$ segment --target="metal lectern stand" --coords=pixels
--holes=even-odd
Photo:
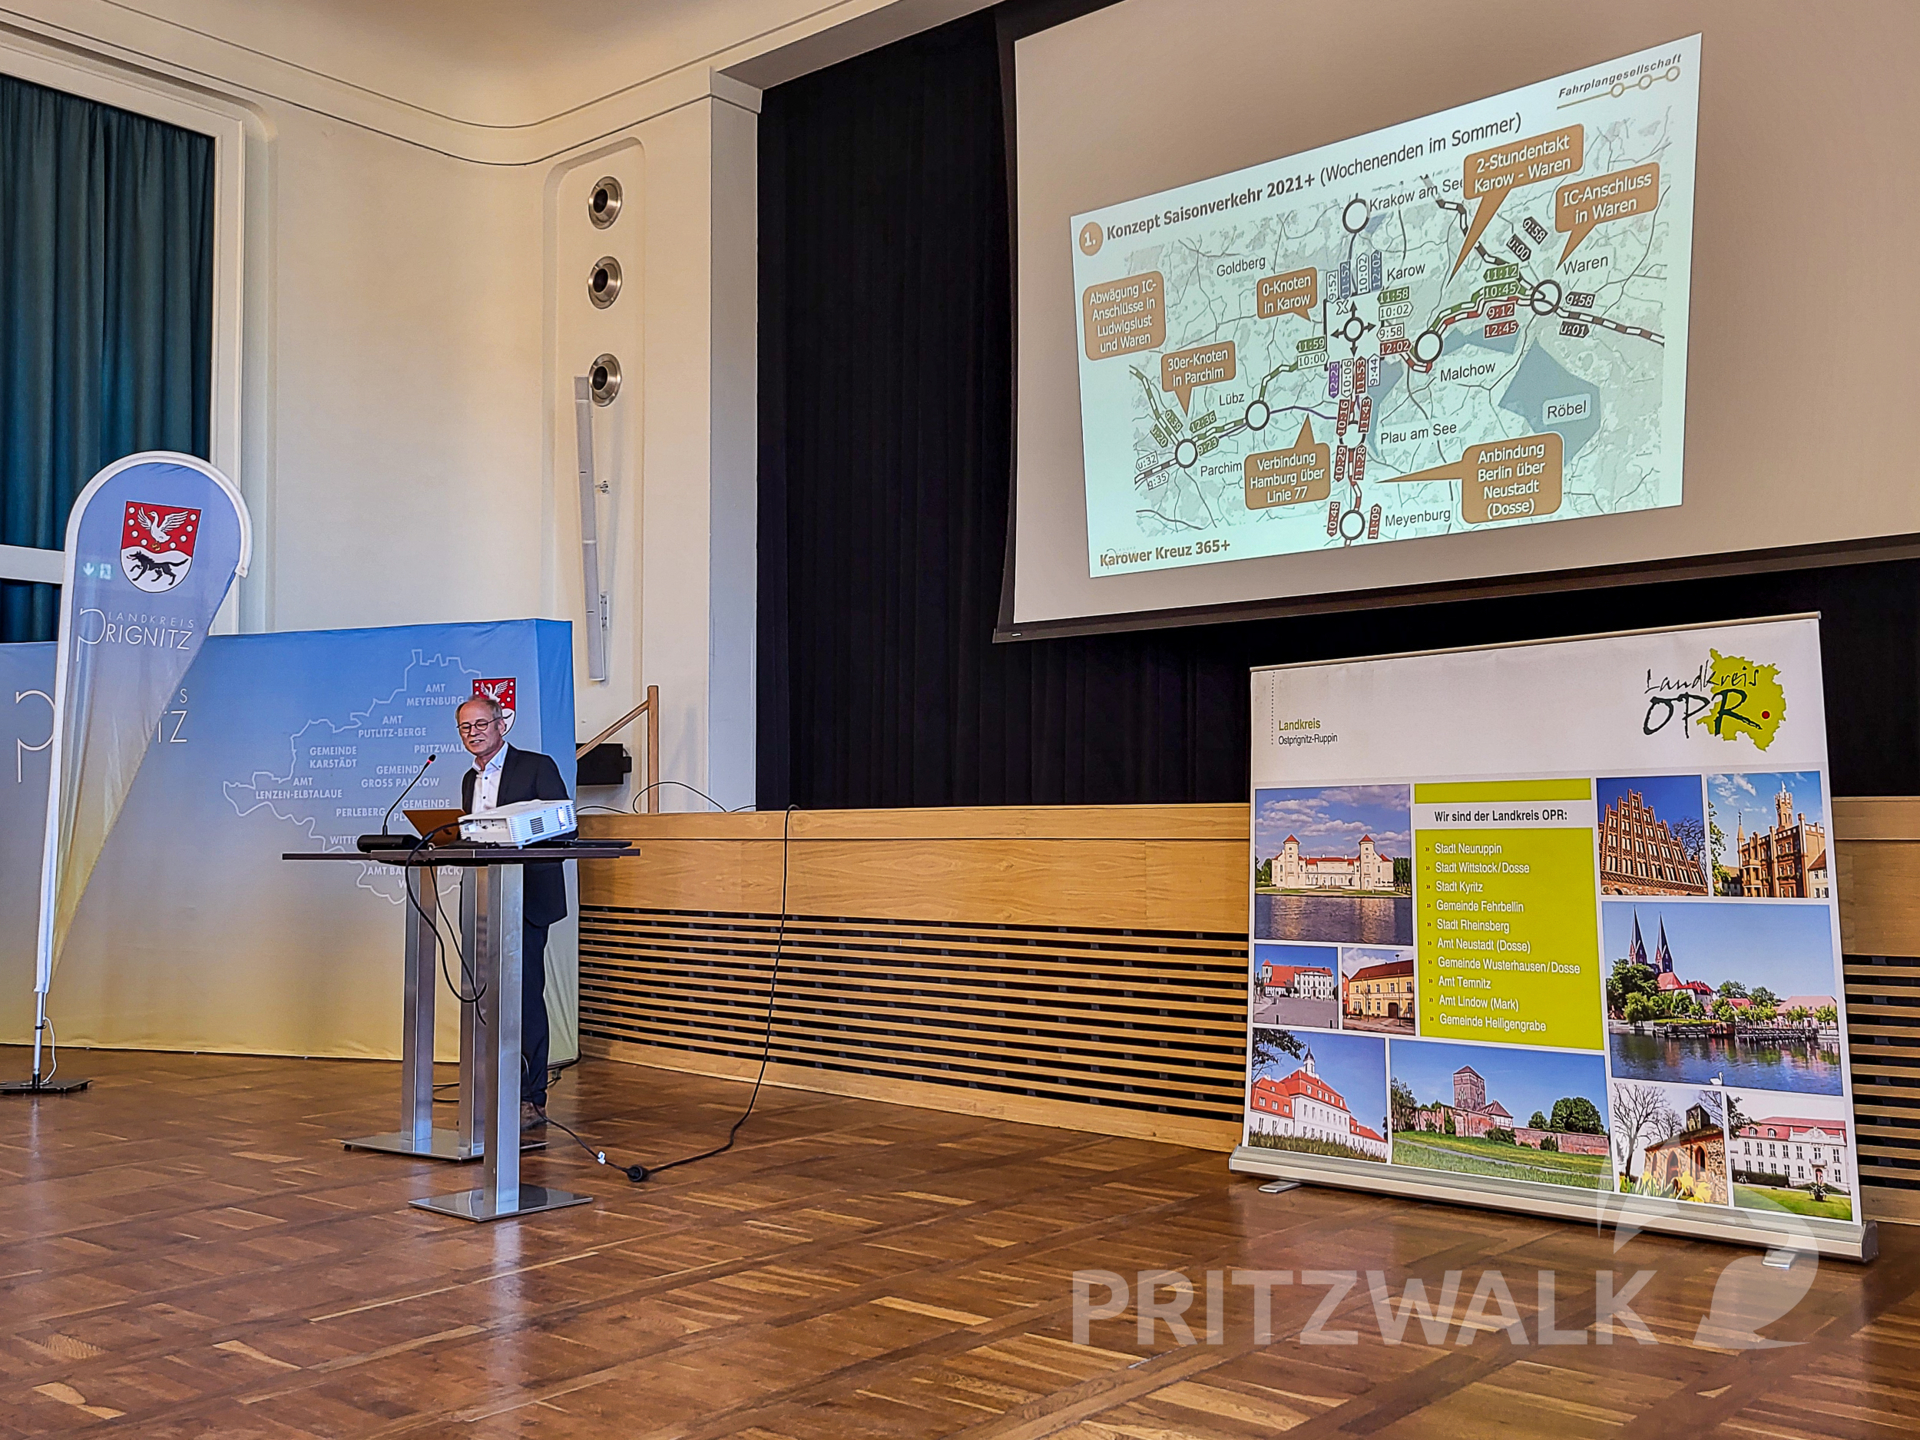
[[[480,1188],[411,1201],[418,1208],[473,1221],[496,1220],[588,1203],[592,1196],[520,1182],[520,1145],[487,1143],[494,1136],[519,1136],[520,1117],[523,865],[583,858],[618,859],[634,852],[590,843],[525,848],[476,846],[434,847],[432,866],[461,868],[461,908],[472,973],[461,978],[477,992],[477,1002],[463,1005],[460,1045],[460,1098],[457,1131],[432,1126],[433,1004],[437,894],[427,865],[408,866],[408,851],[289,853],[283,859],[384,863],[423,871],[419,897],[424,916],[409,903],[406,914],[406,963],[401,1130],[344,1142],[348,1147],[450,1160],[485,1159]]]
[[[471,947],[477,1003],[465,1006],[466,1027],[477,1019],[482,1037],[474,1052],[477,1063],[463,1069],[461,1119],[464,1127],[469,1122],[469,1090],[463,1079],[471,1073],[471,1115],[486,1136],[518,1136],[520,1122],[523,864],[475,861],[462,873],[462,910]],[[411,1201],[414,1207],[467,1220],[486,1221],[586,1204],[592,1196],[520,1182],[520,1148],[510,1143],[485,1146],[483,1180],[480,1188]]]
[[[436,867],[415,865],[402,872],[402,882],[415,890],[419,909],[409,902],[404,907],[405,940],[400,1129],[342,1141],[344,1147],[458,1162],[479,1158],[485,1151],[485,1132],[476,1130],[472,1090],[475,1019],[472,1006],[464,1006],[459,1041],[459,1104],[457,1129],[437,1128],[433,1125],[436,971],[440,943],[433,932],[439,913]],[[471,920],[463,915],[463,934],[475,934]]]

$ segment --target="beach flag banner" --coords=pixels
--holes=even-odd
[[[236,577],[246,575],[251,549],[250,518],[235,483],[200,458],[169,452],[145,452],[117,461],[95,476],[76,499],[68,520],[56,659],[51,769],[45,823],[35,967],[36,1011],[34,1081],[27,1088],[38,1088],[45,1000],[75,910],[165,713]]]

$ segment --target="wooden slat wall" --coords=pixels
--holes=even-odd
[[[582,865],[580,999],[584,1049],[709,1074],[752,1075],[761,1052],[770,963],[780,931],[783,826],[789,828],[785,938],[769,1079],[775,1083],[1225,1149],[1236,1143],[1243,1090],[1247,831],[1245,807],[1101,807],[582,817],[586,833],[635,837],[645,859]]]
[[[586,1051],[706,1074],[750,1076],[759,1069],[771,959],[787,912],[769,1083],[1228,1149],[1239,1135],[1244,1055],[1247,808],[1227,806],[1001,808],[583,817],[585,832],[638,840],[644,859],[581,865],[580,1029]],[[1920,800],[1836,800],[1835,821],[1850,1033],[1868,1214],[1920,1220]]]
[[[1835,799],[1834,824],[1851,1065],[1866,1214],[1920,1222],[1920,798]]]

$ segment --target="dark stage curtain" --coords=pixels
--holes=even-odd
[[[212,138],[0,74],[0,543],[60,549],[72,500],[96,471],[126,454],[156,448],[209,456],[214,212],[214,147]],[[0,641],[52,639],[57,622],[57,587],[0,581]]]
[[[995,13],[987,12],[766,92],[760,124],[761,340],[759,804],[764,808],[1246,800],[1248,791],[1250,665],[1821,610],[1834,784],[1839,795],[1920,793],[1920,562],[1899,562],[1084,638],[994,645],[1009,504],[1013,370],[1007,179]]]

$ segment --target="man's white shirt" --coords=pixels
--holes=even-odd
[[[473,772],[476,776],[470,813],[477,814],[488,812],[497,808],[497,798],[507,747],[503,744],[483,768],[476,766]]]

